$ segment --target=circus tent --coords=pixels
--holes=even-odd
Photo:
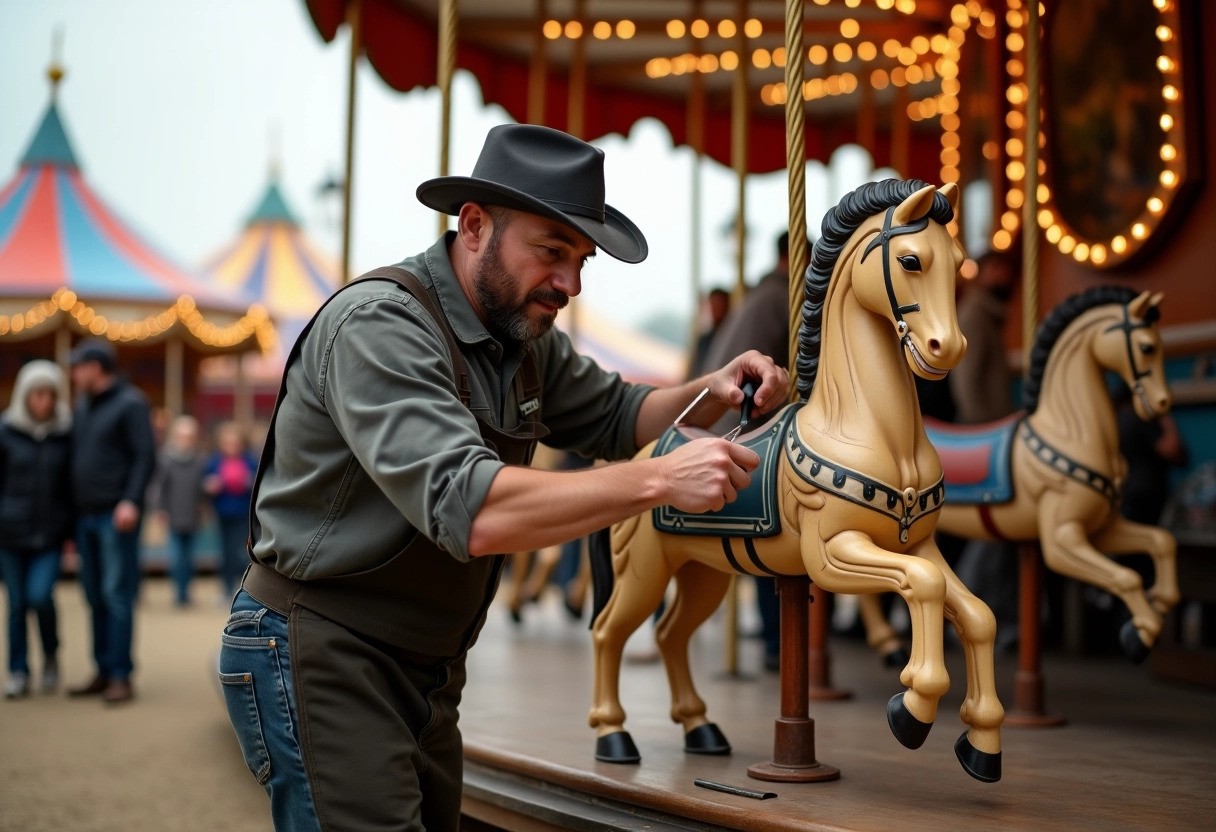
[[[272,349],[277,337],[266,309],[228,288],[213,287],[154,248],[117,215],[88,184],[68,137],[53,93],[50,104],[12,180],[0,190],[0,379],[11,381],[21,363],[32,358],[54,358],[65,364],[73,339],[88,335],[106,337],[115,343],[124,372],[169,412],[181,412],[202,356]],[[50,74],[53,92],[63,73],[53,66]]]
[[[239,359],[243,374],[253,386],[253,412],[241,412],[246,404],[235,402],[238,420],[269,415],[288,351],[310,318],[339,284],[337,265],[313,244],[304,232],[282,193],[274,171],[261,199],[236,238],[202,265],[202,270],[218,289],[249,296],[267,308],[276,322],[279,338],[276,348],[260,355]],[[237,365],[230,360],[217,359],[203,363],[201,370],[204,408],[223,410],[238,378]]]

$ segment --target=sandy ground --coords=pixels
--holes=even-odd
[[[228,613],[218,602],[219,587],[213,579],[198,579],[193,589],[195,605],[184,610],[173,607],[167,580],[145,579],[136,619],[136,700],[123,705],[105,706],[96,698],[71,700],[61,691],[54,695],[35,694],[24,700],[0,700],[0,829],[4,832],[153,832],[205,830],[251,832],[271,829],[267,796],[244,765],[228,719],[214,671],[220,632]],[[87,609],[77,584],[69,581],[60,583],[56,595],[60,617],[61,671],[65,686],[78,684],[92,676]],[[42,656],[31,622],[32,669],[37,679]]]

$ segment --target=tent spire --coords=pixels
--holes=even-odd
[[[52,51],[51,62],[46,73],[51,83],[51,99],[53,105],[57,100],[57,93],[59,85],[66,73],[61,63],[61,59],[63,36],[63,26],[57,26],[54,31],[52,38]]]
[[[62,44],[62,29],[57,27],[53,36],[52,59],[47,71],[47,76],[51,83],[51,99],[40,125],[20,162],[21,167],[48,165],[72,169],[79,169],[78,163],[61,121],[57,108],[57,96],[58,86],[67,73],[60,63],[60,56]]]

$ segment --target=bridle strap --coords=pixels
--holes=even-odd
[[[1107,328],[1104,332],[1119,330],[1123,332],[1129,365],[1129,370],[1133,379],[1133,384],[1138,390],[1140,386],[1139,379],[1152,375],[1150,370],[1142,371],[1138,369],[1130,334],[1135,330],[1150,328],[1153,324],[1146,320],[1135,323],[1131,320],[1128,306],[1125,303],[1122,307],[1122,321]]]
[[[919,312],[920,308],[919,302],[900,306],[896,297],[892,281],[890,262],[890,240],[894,237],[907,234],[918,233],[928,227],[929,219],[927,215],[907,225],[893,228],[891,226],[894,212],[897,206],[891,206],[886,212],[881,232],[868,243],[859,262],[863,263],[871,251],[881,245],[885,288],[892,314],[901,337],[907,337],[907,325],[904,321],[904,313]]]

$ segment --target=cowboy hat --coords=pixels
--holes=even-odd
[[[568,226],[590,239],[605,253],[629,264],[643,261],[649,250],[642,232],[628,218],[604,202],[603,151],[561,131],[537,125],[498,125],[490,130],[471,176],[445,176],[425,181],[417,188],[417,198],[426,206],[446,214],[457,215],[464,203],[471,202],[504,207],[552,219]]]

